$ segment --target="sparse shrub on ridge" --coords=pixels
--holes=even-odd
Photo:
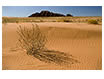
[[[19,22],[20,21],[16,21],[17,25]]]
[[[63,22],[72,22],[72,20],[70,20],[64,19]]]
[[[7,19],[2,19],[2,23],[5,24],[7,24],[8,20],[7,22]]]
[[[90,24],[98,24],[98,21],[97,21],[93,19],[89,19],[88,22]]]

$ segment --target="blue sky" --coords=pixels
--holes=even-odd
[[[64,14],[68,14],[68,13],[73,15],[74,16],[102,16],[102,7],[100,6],[3,6],[2,9],[2,16],[15,17],[26,17],[32,14],[32,13],[39,12],[43,10],[46,10],[58,13]]]

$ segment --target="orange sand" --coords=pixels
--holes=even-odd
[[[42,31],[44,32],[48,39],[48,41],[46,45],[47,48],[50,49],[61,51],[63,52],[72,54],[76,59],[80,61],[80,63],[75,63],[73,64],[69,67],[60,66],[53,64],[45,63],[31,56],[29,56],[24,52],[20,50],[19,51],[16,47],[18,43],[18,36],[16,30],[17,32],[17,27],[20,25],[28,27],[32,26],[31,23],[21,23],[17,24],[15,23],[11,23],[3,24],[2,29],[2,65],[2,69],[5,70],[90,70],[88,69],[92,70],[101,69],[102,63],[102,27],[101,25],[97,25],[82,23],[68,23],[48,22],[45,22],[41,23],[37,23]]]

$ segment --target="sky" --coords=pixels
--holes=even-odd
[[[27,17],[33,13],[37,12],[41,12],[43,10],[47,10],[52,12],[64,14],[64,15],[68,14],[72,14],[74,16],[102,16],[102,7],[100,6],[3,6],[2,9],[2,16],[15,17]]]

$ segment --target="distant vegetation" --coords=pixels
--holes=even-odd
[[[90,24],[98,24],[98,21],[93,19],[89,19],[88,22]]]
[[[93,21],[91,21],[92,19],[97,21],[99,23],[103,22],[102,21],[102,17],[70,17],[66,16],[68,17],[3,17],[2,19],[2,23],[17,23],[30,22],[36,22],[34,23],[41,22],[68,22],[71,23],[69,22],[80,23],[97,23]]]
[[[64,19],[63,22],[74,22],[72,20]]]

